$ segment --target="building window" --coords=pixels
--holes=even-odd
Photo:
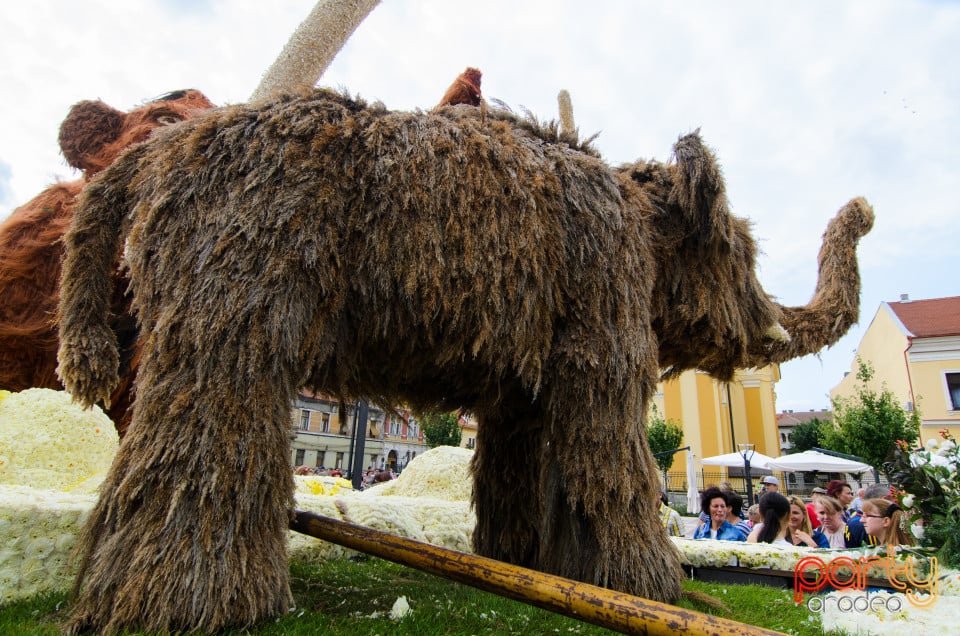
[[[468,449],[474,449],[475,447],[475,438],[470,436],[467,440],[466,447]]]
[[[960,372],[950,372],[945,374],[945,379],[947,387],[948,399],[948,404],[951,410],[955,411],[960,410]]]
[[[305,449],[296,449],[295,459],[294,464],[296,466],[302,466],[304,463]]]
[[[299,426],[300,430],[307,431],[309,430],[310,418],[311,411],[306,409],[301,409],[300,424]]]
[[[330,413],[321,413],[321,433],[330,433]]]
[[[337,452],[336,455],[336,460],[335,467],[338,469],[343,469],[344,452]]]

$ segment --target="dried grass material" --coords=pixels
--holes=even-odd
[[[287,458],[288,405],[298,387],[424,409],[466,407],[480,420],[478,446],[473,461],[477,553],[655,599],[671,601],[680,596],[680,561],[656,514],[657,474],[642,427],[661,361],[695,365],[702,359],[722,372],[746,345],[725,356],[724,333],[744,339],[767,328],[778,311],[754,281],[751,244],[745,223],[728,216],[716,163],[695,135],[678,141],[676,166],[640,165],[613,171],[584,146],[573,148],[548,127],[497,110],[485,118],[470,108],[448,108],[436,113],[394,113],[325,90],[305,98],[286,98],[265,107],[228,107],[132,150],[87,190],[69,236],[61,302],[61,375],[76,397],[90,403],[111,390],[116,349],[104,320],[110,291],[108,263],[124,237],[138,316],[146,339],[135,418],[84,538],[85,561],[72,625],[76,630],[126,627],[215,629],[280,613],[289,596],[282,562],[283,516],[292,488]]]
[[[570,94],[566,89],[562,89],[558,94],[558,104],[560,119],[560,126],[561,134],[576,138],[578,134],[575,122],[573,111],[572,100]]]
[[[318,0],[311,12],[293,33],[276,60],[266,72],[249,99],[250,103],[263,103],[282,94],[312,89],[352,34],[371,11],[379,4],[380,0]]]
[[[688,369],[699,369],[727,381],[737,369],[758,367],[813,353],[836,342],[858,320],[860,283],[856,255],[858,240],[872,228],[873,212],[866,200],[858,197],[847,203],[830,223],[821,248],[819,278],[814,298],[806,307],[783,307],[764,291],[755,275],[757,248],[749,232],[749,222],[730,213],[722,172],[714,155],[702,142],[698,133],[682,136],[675,146],[675,164],[642,161],[619,168],[619,177],[643,191],[638,206],[648,200],[651,243],[659,267],[652,305],[651,324],[658,337],[658,360],[664,377],[673,377]]]
[[[0,389],[20,391],[32,388],[62,389],[55,372],[58,345],[56,315],[64,235],[72,220],[79,193],[89,178],[113,162],[126,148],[147,138],[155,129],[172,121],[187,119],[214,106],[200,91],[189,89],[168,93],[127,112],[120,111],[100,101],[86,100],[72,106],[59,131],[60,149],[72,167],[85,171],[82,180],[54,184],[14,211],[0,226]],[[137,363],[136,326],[128,311],[129,299],[125,298],[126,282],[117,272],[111,309],[113,317],[110,326],[121,342],[122,380],[113,392],[105,409],[122,436],[130,420],[131,386]]]
[[[452,106],[462,104],[473,106],[480,106],[482,102],[481,84],[482,74],[479,69],[469,67],[459,75],[449,87],[434,110],[447,106]]]

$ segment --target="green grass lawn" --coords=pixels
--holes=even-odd
[[[277,635],[291,636],[340,635],[424,636],[447,634],[610,634],[614,632],[372,557],[312,563],[296,562],[291,565],[291,583],[296,605],[288,615],[250,630],[233,631],[228,634]],[[822,635],[819,622],[810,622],[807,608],[794,606],[791,591],[759,586],[746,586],[686,581],[685,590],[704,592],[722,601],[727,607],[726,612],[684,599],[679,606],[797,635]],[[67,597],[61,593],[0,607],[0,634],[56,636],[66,616]],[[398,623],[389,618],[390,609],[399,596],[406,596],[411,612]]]

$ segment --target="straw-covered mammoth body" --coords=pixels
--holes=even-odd
[[[729,214],[717,163],[695,134],[678,141],[675,165],[644,162],[612,169],[587,148],[570,147],[548,127],[469,107],[446,108],[434,113],[392,113],[325,90],[259,107],[230,106],[178,127],[126,154],[86,191],[69,237],[62,289],[60,371],[69,390],[88,403],[107,395],[115,378],[116,350],[104,320],[110,292],[108,263],[125,238],[135,308],[145,337],[134,419],[85,534],[73,628],[213,629],[286,612],[289,602],[284,544],[292,487],[288,457],[289,406],[299,386],[417,406],[465,407],[477,414],[481,426],[474,463],[475,547],[481,554],[660,600],[674,600],[680,593],[680,564],[656,514],[657,472],[644,439],[644,413],[661,368],[676,372],[696,365],[723,377],[735,368],[784,359],[837,339],[856,317],[857,277],[853,247],[872,219],[867,203],[854,199],[836,218],[821,255],[821,282],[811,307],[790,309],[772,303],[753,276],[754,246],[743,221]]]

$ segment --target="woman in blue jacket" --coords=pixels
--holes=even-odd
[[[701,510],[710,517],[709,521],[698,527],[694,535],[693,539],[714,539],[736,541],[744,541],[746,537],[743,532],[727,520],[729,504],[726,493],[715,487],[705,489],[701,497]]]

